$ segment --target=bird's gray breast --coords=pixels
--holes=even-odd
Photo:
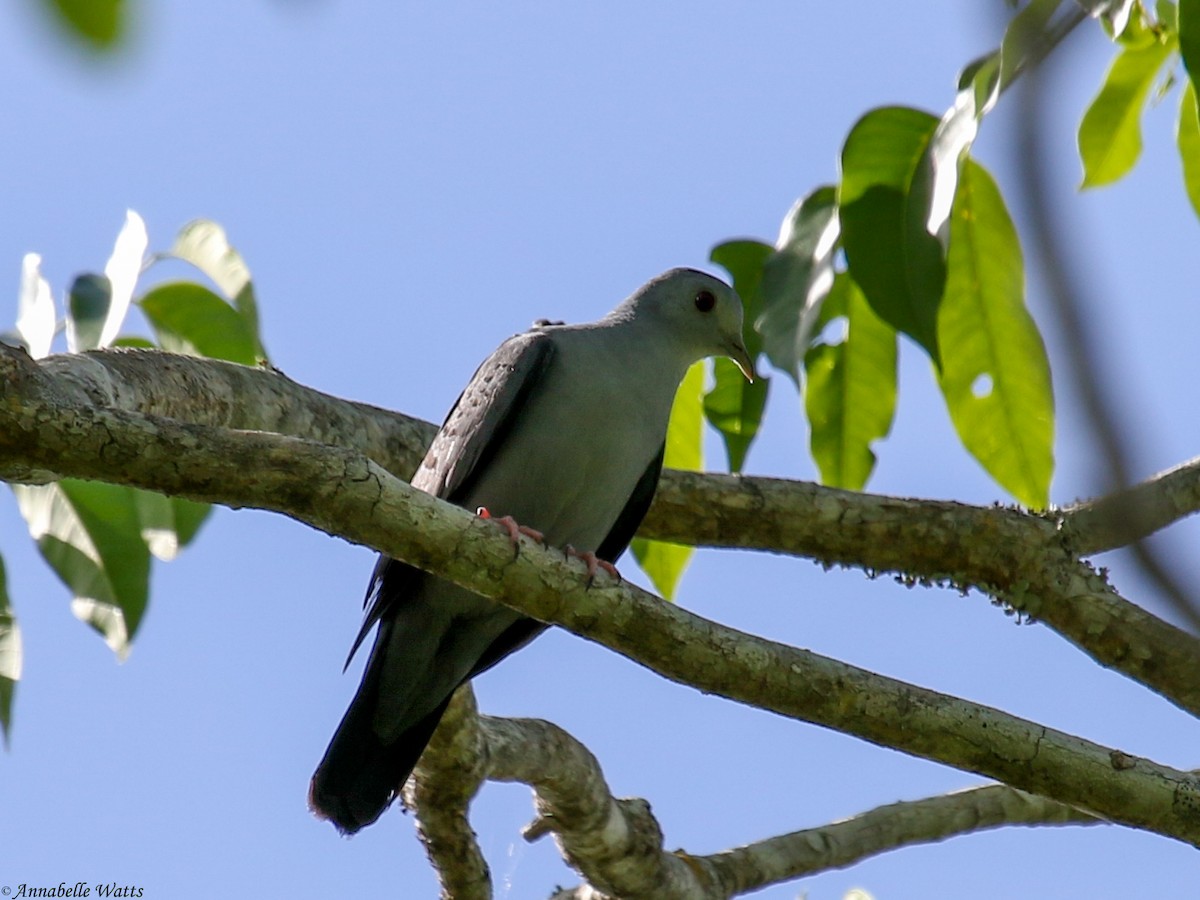
[[[658,372],[636,372],[645,364],[632,365],[625,347],[566,330],[555,335],[558,350],[536,389],[521,407],[503,443],[473,486],[467,506],[485,506],[493,516],[512,515],[519,523],[542,531],[551,545],[573,544],[578,550],[595,550],[611,529],[636,484],[662,445],[677,380]]]

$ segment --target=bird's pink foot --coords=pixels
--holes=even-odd
[[[520,525],[510,516],[504,516],[500,518],[494,518],[486,507],[480,506],[476,512],[480,518],[493,521],[504,528],[507,532],[517,554],[519,554],[519,540],[521,535],[527,536],[539,544],[545,544],[544,534],[535,529]]]
[[[567,557],[573,556],[586,562],[588,574],[588,588],[593,583],[597,571],[601,569],[618,582],[622,581],[622,577],[616,567],[611,563],[597,557],[593,551],[580,552],[570,545],[566,545],[564,551]]]

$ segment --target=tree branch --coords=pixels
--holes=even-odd
[[[406,807],[415,812],[418,834],[441,884],[441,897],[445,900],[490,900],[492,893],[490,872],[467,816],[469,804],[487,776],[489,757],[473,692],[468,683],[456,692],[416,769],[404,786],[403,799]]]
[[[1070,545],[1081,555],[1089,555],[1128,546],[1179,520],[1200,510],[1200,456],[1130,487],[1109,495],[1075,504],[1062,510],[1060,516]]]
[[[1123,598],[1076,555],[1112,548],[1114,521],[1126,521],[1130,535],[1160,527],[1200,510],[1200,464],[1188,464],[1130,490],[1146,516],[1111,516],[1110,511],[1120,498],[1105,498],[1065,510],[1060,517],[1037,516],[1017,510],[847,492],[796,481],[666,471],[640,535],[679,543],[781,552],[916,580],[977,589],[1019,613],[1041,621],[1107,667],[1120,671],[1195,715],[1200,715],[1200,639],[1159,619]],[[432,425],[392,412],[333,398],[293,383],[275,372],[151,351],[101,351],[49,358],[36,366],[9,347],[1,358],[18,397],[86,407],[93,404],[172,417],[199,424],[278,432],[361,450],[394,473],[406,477],[413,471],[435,429]],[[0,477],[11,481],[30,480],[29,460],[10,455],[0,458]],[[37,472],[33,480],[50,480],[52,472]]]
[[[1095,544],[1091,518],[1079,519],[1073,530],[1064,530],[1057,518],[1000,507],[979,507],[954,502],[904,499],[826,488],[814,484],[756,477],[676,472],[664,480],[640,533],[645,536],[698,545],[781,551],[815,559],[825,565],[859,566],[872,573],[891,572],[910,582],[945,583],[963,590],[975,587],[1022,614],[1046,624],[1099,662],[1153,689],[1193,715],[1200,715],[1200,639],[1150,614],[1121,597],[1095,569],[1075,556],[1068,538],[1076,534]],[[1179,475],[1180,481],[1199,478],[1195,467]]]
[[[280,511],[322,530],[370,546],[548,623],[557,624],[606,646],[677,682],[999,780],[1133,827],[1144,828],[1200,846],[1200,778],[1002,713],[706,621],[625,583],[599,582],[589,588],[583,562],[523,540],[516,558],[506,534],[494,524],[412,488],[357,452],[274,434],[203,427],[128,411],[41,402],[34,396],[40,368],[21,353],[2,354],[4,395],[0,404],[0,472],[17,463],[63,476],[95,478],[201,500]]]
[[[459,702],[460,709],[444,722],[407,789],[410,796],[420,790],[423,800],[417,813],[425,835],[424,817],[433,815],[441,822],[448,807],[460,818],[453,829],[470,835],[462,787],[473,791],[484,773],[489,780],[523,782],[534,788],[538,820],[525,831],[529,841],[553,832],[563,856],[587,881],[584,887],[557,892],[555,897],[619,897],[623,900],[723,900],[816,872],[846,866],[893,849],[1007,825],[1101,824],[1102,820],[1059,803],[1004,786],[993,785],[920,800],[887,805],[840,822],[786,834],[706,857],[664,850],[662,831],[644,800],[614,798],[597,761],[587,748],[557,726],[540,720],[481,717],[475,721],[473,701]],[[447,843],[433,860],[457,875],[464,866]],[[443,874],[443,897],[486,896],[451,891]],[[434,771],[448,775],[451,784],[433,784]]]
[[[19,364],[21,351],[1,344],[5,393],[15,389],[14,400],[24,397],[62,404],[125,410],[196,424],[242,430],[267,431],[360,450],[399,477],[407,479],[414,472],[438,428],[427,422],[366,404],[340,399],[298,384],[275,368],[254,368],[228,362],[143,349],[113,349],[51,356],[37,362],[40,375]],[[48,472],[23,478],[11,467],[3,473],[4,480],[37,483],[54,479]]]
[[[832,824],[776,837],[705,858],[718,873],[722,884],[730,886],[728,897],[811,873],[847,867],[869,857],[905,846],[937,842],[955,836],[1011,825],[1101,825],[1104,821],[1054,801],[1002,785],[990,785],[939,796],[890,804]]]
[[[1104,821],[1049,800],[1000,785],[990,785],[945,795],[882,806],[845,820],[772,838],[728,851],[702,857],[683,856],[698,879],[692,891],[673,895],[690,900],[723,900],[812,874],[842,868],[888,851],[1010,825],[1096,825]],[[555,892],[551,900],[607,900],[589,884]],[[622,892],[618,896],[624,900],[648,900],[669,895],[652,890],[645,893]]]

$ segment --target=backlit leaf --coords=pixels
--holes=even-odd
[[[1189,81],[1182,92],[1176,135],[1187,196],[1196,214],[1200,217],[1200,113],[1195,85]]]
[[[38,359],[49,354],[56,328],[56,311],[50,287],[40,272],[41,257],[35,253],[27,253],[23,259],[18,301],[17,331],[31,357]]]
[[[806,355],[805,406],[810,425],[811,450],[823,484],[858,491],[865,486],[876,460],[871,444],[889,433],[895,412],[897,343],[895,329],[878,318],[848,273],[838,274],[822,312],[823,325],[845,318],[843,334],[837,343],[816,343]]]
[[[691,367],[677,390],[668,429],[664,465],[671,468],[698,471],[703,468],[703,423],[702,400],[706,364],[699,362]],[[663,597],[672,601],[679,580],[694,551],[693,547],[635,537],[630,547],[640,566]]]
[[[1101,89],[1087,110],[1080,124],[1077,141],[1084,171],[1081,189],[1114,183],[1128,173],[1136,163],[1142,148],[1140,119],[1149,92],[1160,69],[1171,53],[1172,41],[1142,26],[1136,17],[1131,20],[1121,41],[1122,48],[1108,70]]]
[[[117,336],[128,312],[136,283],[141,272],[148,240],[145,224],[139,215],[132,210],[127,210],[126,219],[104,271],[110,287],[110,303],[99,341],[98,346],[107,348]]]
[[[993,54],[971,63],[959,76],[959,88],[954,105],[942,116],[931,140],[928,153],[932,174],[929,207],[926,230],[937,236],[944,248],[948,241],[948,223],[955,194],[960,161],[977,137],[980,120],[994,105],[999,96],[1001,55]]]
[[[168,254],[195,266],[215,283],[243,317],[256,342],[258,355],[266,358],[260,339],[258,309],[251,274],[242,256],[232,247],[224,230],[219,224],[210,220],[198,219],[185,224]]]
[[[741,471],[750,446],[757,434],[768,394],[769,379],[758,374],[753,382],[749,382],[736,364],[726,358],[714,358],[714,388],[704,395],[703,406],[705,417],[721,433],[727,451],[729,470],[736,473]]]
[[[1038,328],[1024,306],[1024,270],[1018,237],[995,182],[981,166],[969,159],[961,176],[951,221],[947,282],[938,322],[944,363],[938,379],[957,432],[967,448],[997,482],[1025,505],[1035,508],[1047,507],[1053,466],[1053,397],[1047,356]]]
[[[98,482],[67,479],[47,485],[12,485],[20,511],[45,560],[73,593],[72,612],[102,633],[109,646],[123,659],[139,625],[146,606],[151,556],[143,539],[134,494],[130,489]]]
[[[193,539],[211,510],[211,506],[179,498],[168,497],[154,492],[131,489],[139,522],[141,536],[154,556],[163,561],[171,561],[184,546]]]
[[[244,316],[213,292],[201,285],[190,282],[173,282],[151,289],[138,303],[154,329],[163,348],[175,352],[228,360],[253,366],[258,360],[258,345]]]

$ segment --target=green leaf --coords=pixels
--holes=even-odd
[[[938,365],[937,312],[945,279],[945,266],[941,244],[927,229],[931,198],[931,168],[927,152],[939,120],[923,112],[903,107],[872,109],[853,127],[842,149],[842,180],[839,190],[841,234],[849,271],[880,318],[918,342]]]
[[[72,612],[102,634],[110,647],[122,658],[126,656],[147,605],[150,555],[141,534],[142,527],[133,490],[97,482],[66,479],[49,485],[12,485],[20,510],[45,560],[73,593]]]
[[[704,397],[703,410],[708,420],[721,434],[725,444],[730,471],[740,471],[759,426],[769,386],[769,379],[758,375],[751,384],[730,360],[721,358],[714,361],[715,387]],[[763,309],[761,292],[764,262],[773,251],[770,246],[757,241],[742,240],[723,243],[713,248],[709,257],[730,272],[735,287],[744,304],[744,341],[752,359],[756,360],[763,347],[763,339],[754,326]]]
[[[12,610],[7,591],[6,576],[3,560],[0,558],[0,730],[3,734],[5,746],[9,746],[12,721],[12,707],[16,685],[21,676],[23,655],[20,629]]]
[[[111,346],[115,348],[121,347],[125,348],[148,349],[156,349],[158,346],[148,339],[134,335],[123,335],[112,342]]]
[[[258,345],[244,317],[217,295],[201,285],[189,282],[173,282],[156,287],[140,299],[140,306],[154,329],[163,348],[175,352],[227,360],[254,366],[258,360]]]
[[[27,253],[23,259],[18,301],[18,317],[16,323],[16,330],[31,357],[39,359],[49,354],[56,328],[56,311],[49,285],[40,272],[41,256],[35,253]]]
[[[1178,38],[1181,55],[1193,90],[1200,84],[1200,0],[1179,0],[1177,9],[1178,21]]]
[[[1157,23],[1150,20],[1145,1],[1138,6],[1142,13],[1139,19],[1139,23],[1144,24],[1153,31],[1157,32],[1168,31],[1170,35],[1159,35],[1160,39],[1178,42],[1179,20],[1179,7],[1176,0],[1156,0],[1154,7]],[[1123,40],[1129,36],[1122,35]]]
[[[721,357],[714,360],[714,387],[704,396],[703,407],[705,417],[722,435],[726,448],[730,472],[740,472],[744,464],[749,448],[757,434],[760,425],[769,387],[769,379],[758,375],[753,382],[747,381],[740,369],[731,360]]]
[[[1171,53],[1173,40],[1162,39],[1133,18],[1121,39],[1122,48],[1110,67],[1101,89],[1087,110],[1080,124],[1077,140],[1084,171],[1081,189],[1114,183],[1128,173],[1136,163],[1142,148],[1140,117],[1149,92],[1160,69]]]
[[[762,339],[753,326],[761,311],[762,305],[760,291],[764,262],[773,250],[770,246],[755,240],[737,240],[723,243],[712,248],[709,259],[725,268],[731,274],[734,288],[743,302],[743,340],[752,360],[756,360],[762,348]]]
[[[1041,46],[1046,39],[1048,25],[1065,0],[1033,0],[1014,16],[1006,29],[1001,45],[1000,86],[1006,87],[1020,68],[1040,52]]]
[[[938,378],[955,428],[967,449],[998,483],[1028,507],[1046,508],[1053,469],[1054,406],[1048,359],[1038,328],[1024,306],[1024,277],[1022,256],[1017,234],[996,183],[981,165],[969,159],[961,176],[951,221],[947,284],[937,323],[944,362]]]
[[[703,466],[703,436],[702,395],[704,384],[704,362],[699,362],[690,368],[676,393],[667,434],[664,466],[698,472]],[[694,551],[692,547],[636,537],[631,544],[631,548],[640,566],[664,598],[672,600],[679,580]]]
[[[113,252],[106,264],[104,273],[110,284],[110,302],[100,337],[98,347],[108,347],[117,336],[128,312],[136,283],[141,272],[148,240],[145,224],[139,215],[132,210],[127,210],[125,222],[116,240]]]
[[[1200,217],[1200,112],[1197,101],[1197,92],[1193,83],[1189,81],[1182,92],[1176,135],[1181,161],[1184,181],[1187,195],[1196,214]]]
[[[132,490],[142,538],[154,556],[164,561],[171,561],[184,546],[193,539],[211,510],[210,505],[192,502],[183,498],[172,498],[144,490]]]
[[[948,242],[948,223],[956,190],[960,161],[977,136],[981,119],[996,104],[1001,88],[1001,53],[994,53],[971,63],[960,73],[955,103],[941,118],[931,140],[927,153],[931,176],[929,211],[925,226],[928,232],[937,236],[944,249]],[[1018,15],[1017,19],[1033,8],[1034,4]]]
[[[76,34],[97,50],[110,50],[121,38],[124,31],[124,0],[46,0],[47,6],[58,14],[61,20]]]
[[[870,444],[888,434],[894,417],[896,401],[896,331],[876,315],[849,274],[839,273],[822,311],[823,326],[845,318],[845,337],[837,343],[816,343],[805,356],[805,406],[811,429],[810,446],[824,484],[851,490],[862,490],[877,460]]]
[[[819,187],[793,205],[784,221],[776,247],[762,267],[762,313],[755,323],[755,327],[762,337],[762,346],[772,364],[786,373],[800,386],[799,370],[819,311],[833,281],[834,273],[833,259],[838,246],[839,225],[837,215],[836,189],[828,185]]]
[[[249,269],[241,255],[232,247],[223,228],[212,220],[198,219],[185,224],[168,254],[193,265],[210,278],[233,304],[243,318],[255,340],[257,354],[265,360],[266,354],[260,339],[260,325],[254,288]]]
[[[191,543],[212,511],[211,505],[192,501],[184,498],[172,497],[171,502],[173,508],[174,524],[178,546],[181,548]]]
[[[99,347],[111,302],[111,286],[106,276],[92,273],[87,273],[76,277],[68,291],[68,317],[66,323],[68,352],[81,352]]]

